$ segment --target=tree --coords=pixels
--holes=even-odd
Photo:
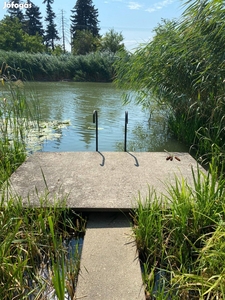
[[[19,52],[24,51],[36,53],[37,52],[43,52],[44,48],[43,44],[42,43],[42,39],[39,35],[31,36],[24,32],[22,25],[18,18],[14,17],[14,18],[9,17],[11,16],[7,16],[2,20],[0,22],[0,49],[7,51],[15,51]]]
[[[38,34],[43,37],[44,36],[44,32],[43,27],[41,20],[42,19],[40,10],[38,9],[40,8],[35,5],[29,0],[27,0],[27,3],[30,4],[25,13],[25,22],[24,22],[26,26],[24,26],[25,31],[30,35],[34,36],[37,34]]]
[[[21,1],[20,0],[16,0],[12,1],[13,0],[9,1],[10,8],[8,8],[8,12],[11,18],[17,17],[21,23],[24,19],[24,16],[21,8],[23,4],[19,2]]]
[[[28,33],[24,33],[23,38],[22,47],[24,52],[25,51],[31,53],[37,53],[44,52],[45,45],[44,47],[43,43],[43,39],[39,34],[33,35],[32,36],[27,34]]]
[[[87,31],[91,32],[94,37],[99,37],[99,31],[98,22],[99,24],[98,17],[98,10],[94,8],[94,5],[92,4],[92,0],[77,0],[73,10],[71,10],[72,14],[71,19],[72,24],[71,27],[71,33],[74,40],[78,31]]]
[[[55,1],[53,0],[44,0],[43,2],[44,4],[47,3],[46,10],[47,15],[45,19],[45,20],[47,23],[47,27],[45,37],[45,42],[48,49],[51,45],[51,48],[54,52],[54,42],[55,40],[59,40],[58,32],[56,28],[56,24],[54,22],[55,14],[52,9],[51,4]]]
[[[23,51],[22,43],[23,39],[23,34],[22,25],[18,18],[9,16],[6,16],[0,23],[0,49],[7,51]]]
[[[108,32],[102,37],[101,42],[100,50],[103,51],[108,51],[114,53],[115,53],[120,50],[124,49],[124,45],[125,44],[121,43],[124,39],[122,33],[118,33],[113,30],[115,29],[110,29],[109,32]]]
[[[99,42],[98,38],[94,37],[92,33],[91,32],[87,30],[83,31],[84,30],[80,30],[78,31],[77,32],[76,37],[73,42],[72,47],[72,53],[76,55],[84,55],[91,52],[95,52],[97,50],[98,46],[98,42]]]

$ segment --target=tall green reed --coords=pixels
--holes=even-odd
[[[9,199],[8,201],[2,196],[0,207],[0,223],[1,227],[0,238],[0,297],[2,300],[21,299],[41,299],[52,293],[57,295],[59,299],[64,299],[63,296],[67,290],[72,299],[75,293],[76,278],[78,274],[79,258],[78,252],[72,253],[73,259],[73,269],[74,275],[71,277],[71,262],[68,256],[69,249],[66,247],[64,241],[84,234],[85,224],[85,220],[74,212],[64,207],[59,207],[56,202],[54,206],[47,205],[47,202],[40,199],[41,206],[38,208],[28,207],[24,208],[21,199]]]
[[[116,77],[117,85],[127,90],[128,95],[127,99],[132,99],[130,90],[135,91],[138,95],[136,103],[144,107],[149,106],[148,102],[157,100],[159,104],[163,102],[170,108],[169,115],[169,126],[174,136],[196,150],[194,151],[204,161],[210,162],[213,157],[218,156],[218,163],[223,169],[224,159],[224,77],[225,73],[223,44],[225,39],[224,22],[225,9],[223,1],[194,0],[196,1],[184,1],[185,10],[180,19],[171,21],[165,20],[154,29],[154,37],[150,42],[136,50],[132,55],[123,54],[115,61]]]
[[[3,63],[0,72],[1,79],[0,88],[0,186],[25,159],[27,155],[26,140],[29,130],[34,126],[38,131],[39,117],[40,119],[37,101],[31,96],[27,96],[24,89],[24,83],[16,78],[21,76],[22,72],[7,65],[8,64]]]
[[[113,64],[116,58],[114,54],[99,52],[92,53],[85,55],[81,55],[63,54],[59,56],[38,53],[34,54],[24,52],[16,53],[18,52],[0,50],[0,63],[8,63],[15,70],[17,70],[16,78],[21,79],[25,77],[28,80],[46,80],[51,81],[60,80],[89,81],[111,82],[114,77],[114,69]]]
[[[225,239],[224,241],[225,233],[225,228],[223,223],[218,223],[214,232],[204,235],[200,238],[203,240],[203,247],[198,250],[198,256],[195,265],[195,272],[179,274],[176,274],[174,279],[179,285],[181,290],[186,291],[192,289],[198,297],[198,299],[224,299],[225,295],[224,282],[225,284],[225,268],[224,261]]]
[[[205,297],[221,295],[222,280],[225,267],[223,257],[223,234],[225,214],[225,180],[223,176],[218,176],[218,170],[214,162],[210,166],[210,172],[206,173],[198,169],[197,172],[193,172],[193,185],[191,186],[183,179],[176,178],[175,185],[167,185],[167,195],[158,196],[156,193],[151,191],[145,201],[139,197],[138,202],[138,206],[134,213],[134,233],[136,237],[137,244],[144,267],[144,278],[146,285],[147,293],[157,299],[167,299],[168,296],[174,299],[199,299],[205,295]],[[222,239],[215,238],[219,236],[218,230]],[[207,265],[207,272],[204,273]],[[209,255],[205,256],[206,251]],[[216,252],[213,247],[218,250]],[[211,266],[215,266],[216,270]],[[216,274],[215,278],[212,274]]]
[[[65,298],[65,272],[64,274],[65,269],[64,268],[65,264],[64,260],[64,256],[61,258],[56,255],[57,258],[55,260],[54,256],[51,257],[53,268],[53,274],[52,279],[56,294],[59,300],[64,300]],[[54,228],[54,226],[51,215],[50,217],[49,215],[48,219],[50,230],[51,235],[54,247],[54,249],[58,249],[62,243],[62,240],[60,240],[60,244],[58,246],[58,242],[55,235]]]

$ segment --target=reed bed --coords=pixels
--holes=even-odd
[[[7,77],[8,74],[3,74],[3,78],[0,89],[1,89],[0,104],[0,173],[0,187],[4,181],[8,179],[8,178],[15,170],[25,159],[27,155],[26,152],[26,148],[25,139],[29,125],[29,122],[35,118],[31,111],[32,100],[29,104],[21,86],[22,82],[18,80],[16,84],[11,81],[11,78]],[[38,127],[38,120],[37,118],[33,125]]]
[[[134,222],[134,231],[139,251],[143,269],[143,277],[146,287],[146,291],[147,299],[224,299],[225,267],[224,255],[225,245],[225,180],[223,176],[218,176],[218,170],[214,162],[210,166],[210,172],[206,174],[199,170],[196,174],[193,171],[193,176],[194,188],[188,185],[185,180],[176,178],[176,184],[173,186],[167,186],[168,196],[163,195],[159,196],[153,190],[149,190],[149,195],[143,202],[140,195],[138,201],[138,207],[134,212],[133,218]]]
[[[25,78],[28,80],[44,80],[48,81],[67,80],[82,81],[105,82],[111,82],[114,77],[114,71],[113,64],[115,60],[115,55],[108,53],[100,52],[92,53],[85,55],[79,55],[65,54],[58,56],[40,53],[34,54],[23,52],[6,51],[0,50],[0,64],[4,63],[10,65],[14,70],[18,70],[17,79]]]
[[[79,237],[84,234],[85,227],[85,223],[84,219],[73,211],[56,205],[51,206],[45,201],[40,200],[40,208],[36,208],[28,207],[24,208],[20,199],[9,199],[6,204],[6,199],[2,198],[0,206],[0,222],[1,226],[0,239],[0,297],[2,300],[21,299],[54,299],[55,295],[60,299],[74,299],[76,284],[76,280],[78,275],[80,251],[78,242],[71,252],[69,245],[69,241]]]

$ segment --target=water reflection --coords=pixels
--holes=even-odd
[[[149,124],[149,113],[142,111],[140,107],[131,104],[125,107],[122,104],[122,92],[116,89],[113,84],[105,83],[85,83],[63,82],[51,83],[43,82],[29,83],[28,91],[34,90],[40,102],[41,115],[43,120],[65,120],[69,119],[71,124],[68,128],[60,129],[62,136],[54,141],[46,141],[43,146],[43,151],[95,151],[95,124],[93,124],[93,111],[97,109],[99,118],[98,122],[99,132],[99,151],[124,151],[124,112],[128,110],[129,116],[127,139],[127,151],[162,151],[166,149],[169,151],[188,151],[185,147],[172,138],[168,133],[165,117],[162,112],[154,113]]]

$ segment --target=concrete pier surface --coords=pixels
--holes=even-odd
[[[166,188],[165,183],[173,183],[176,175],[179,179],[182,176],[192,185],[192,167],[196,172],[197,166],[197,162],[187,153],[182,153],[176,154],[181,161],[177,161],[174,157],[172,161],[166,159],[169,155],[164,152],[60,152],[56,153],[46,152],[39,152],[29,157],[16,171],[11,177],[10,181],[11,185],[10,193],[22,196],[24,205],[29,201],[33,206],[38,206],[40,202],[40,198],[47,196],[51,203],[55,200],[60,199],[64,205],[82,210],[128,210],[134,208],[139,191],[143,199],[148,194],[149,186],[154,188],[157,192],[166,192]]]
[[[141,270],[135,242],[132,236],[132,231],[129,218],[125,214],[117,212],[106,212],[102,213],[92,212],[89,217],[82,252],[80,267],[80,274],[78,278],[78,283],[76,293],[76,299],[99,300],[145,300],[144,286],[142,281]]]

